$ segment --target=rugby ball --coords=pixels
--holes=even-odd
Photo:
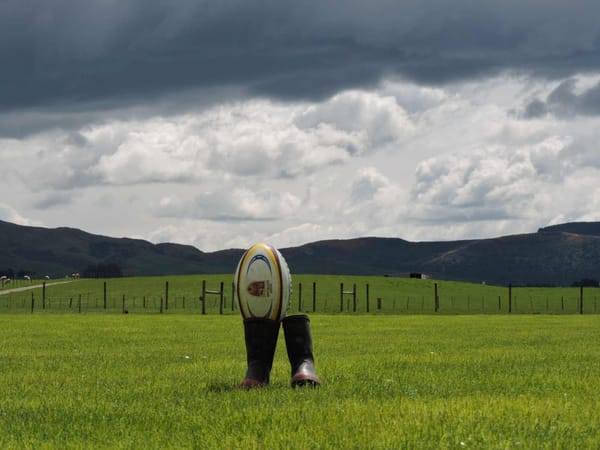
[[[245,252],[238,263],[234,279],[234,287],[241,313],[244,319],[257,318],[280,321],[284,318],[289,307],[291,291],[291,276],[286,261],[277,249],[264,243],[254,245]]]

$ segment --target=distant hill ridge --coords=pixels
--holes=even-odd
[[[281,249],[293,273],[406,276],[411,272],[423,272],[434,278],[498,284],[523,284],[568,285],[583,278],[600,279],[600,222],[573,222],[541,228],[535,233],[499,237],[495,238],[453,241],[412,242],[397,238],[367,237],[343,240],[327,240]],[[72,228],[48,228],[24,226],[0,221],[0,272],[11,270],[17,277],[29,273],[59,277],[103,264],[117,265],[124,276],[145,276],[152,275],[233,273],[244,249],[231,249],[205,253],[192,246],[171,243],[155,244],[140,239],[118,238],[96,235]]]
[[[600,222],[573,222],[569,223],[560,224],[541,228],[537,232],[560,232],[584,235],[600,236]]]

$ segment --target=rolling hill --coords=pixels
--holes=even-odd
[[[293,273],[405,276],[413,272],[425,273],[434,278],[498,284],[567,285],[585,278],[598,279],[600,275],[600,222],[576,222],[541,228],[535,233],[499,237],[488,239],[430,242],[411,242],[397,238],[364,237],[355,239],[318,241],[300,246],[281,249]],[[23,226],[0,221],[0,271],[11,271],[17,276],[28,274],[62,277],[75,272],[84,272],[87,268],[104,264],[117,265],[124,276],[135,276],[202,273],[233,273],[243,249],[231,249],[213,252],[203,252],[192,246],[168,243],[154,244],[143,240],[95,235],[73,228],[47,228]]]

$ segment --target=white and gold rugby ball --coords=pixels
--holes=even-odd
[[[235,273],[234,286],[241,313],[244,319],[259,318],[279,321],[284,318],[289,307],[291,291],[291,276],[286,261],[277,249],[264,243],[254,245],[245,252],[239,262]]]

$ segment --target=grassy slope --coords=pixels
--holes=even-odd
[[[340,312],[340,283],[344,283],[344,291],[352,291],[355,283],[357,292],[356,312],[367,312],[366,288],[369,284],[369,312],[376,312],[377,298],[381,299],[381,313],[429,313],[434,311],[434,291],[437,284],[440,303],[439,313],[457,314],[468,313],[506,313],[508,309],[508,288],[459,282],[385,277],[306,275],[294,275],[291,303],[291,311],[299,311],[300,283],[302,287],[302,310],[313,312],[313,282],[316,282],[316,312]],[[106,280],[107,290],[107,307],[113,311],[121,311],[124,295],[127,309],[131,312],[159,312],[161,298],[166,299],[166,282],[169,283],[169,311],[199,312],[200,308],[199,300],[203,279],[208,290],[218,290],[221,282],[224,286],[225,313],[239,314],[231,310],[232,286],[232,274],[222,275],[169,276],[113,279]],[[512,312],[575,313],[579,311],[579,288],[512,288]],[[46,293],[50,311],[65,310],[76,310],[80,295],[83,312],[103,309],[103,280],[76,280],[69,283],[57,285],[48,284]],[[0,296],[0,312],[19,311],[30,312],[32,292],[34,294],[36,311],[42,308],[42,289],[31,290]],[[586,288],[584,296],[584,313],[599,313],[600,288]],[[210,314],[219,313],[218,295],[207,295],[206,311]],[[352,295],[344,295],[343,308],[345,312],[354,310]]]
[[[241,320],[238,316],[58,314],[4,314],[0,316],[0,379],[0,448],[513,448],[594,448],[600,440],[596,419],[600,386],[600,316],[417,316],[313,315],[312,320],[317,369],[325,384],[319,390],[293,390],[288,386],[289,370],[282,335],[276,352],[271,387],[246,393],[235,388],[246,368]]]

